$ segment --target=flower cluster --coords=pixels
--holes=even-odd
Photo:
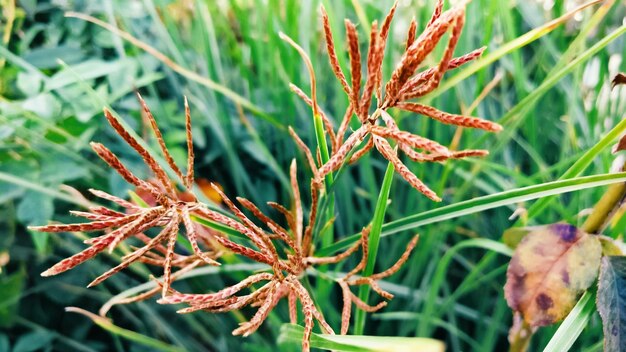
[[[412,20],[407,36],[405,51],[382,92],[382,67],[387,39],[397,3],[392,8],[379,28],[377,21],[372,22],[366,65],[367,76],[362,88],[362,63],[358,36],[355,25],[350,20],[345,20],[351,79],[350,85],[339,64],[327,14],[322,7],[322,20],[328,54],[332,69],[348,97],[349,104],[337,133],[332,133],[331,121],[316,105],[314,86],[311,99],[299,88],[292,84],[291,89],[323,117],[332,141],[333,153],[329,161],[320,168],[318,176],[322,177],[338,169],[347,161],[353,163],[375,147],[385,159],[392,163],[397,173],[416,189],[434,201],[441,201],[439,197],[414,175],[400,159],[388,140],[394,141],[400,150],[412,160],[418,162],[437,162],[474,156],[484,156],[489,153],[485,150],[472,150],[452,151],[436,142],[400,129],[387,111],[391,107],[423,115],[446,124],[480,129],[496,132],[503,128],[498,124],[484,119],[447,113],[429,106],[408,101],[426,95],[438,87],[444,73],[480,57],[485,48],[480,48],[462,56],[452,58],[464,24],[466,1],[462,1],[447,11],[443,12],[443,0],[439,0],[423,33],[416,38],[416,21]],[[419,67],[448,31],[451,32],[445,51],[438,65],[416,73]],[[343,140],[353,116],[357,117],[361,126]],[[370,113],[373,95],[377,102],[376,109]],[[353,150],[362,143],[362,149]],[[384,125],[378,125],[379,118]]]

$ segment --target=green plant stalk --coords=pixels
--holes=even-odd
[[[594,234],[600,232],[604,226],[610,220],[621,205],[626,195],[626,183],[620,183],[609,186],[606,192],[596,204],[591,213],[583,224],[581,228],[584,232]]]
[[[319,148],[322,165],[326,164],[330,158],[330,154],[328,148],[322,119],[319,114],[314,114],[314,124],[317,143]],[[334,207],[335,209],[334,195],[332,192],[328,192],[324,195],[328,198],[328,204],[326,212],[326,221],[331,220],[334,216]],[[333,226],[331,225],[324,231],[319,234],[321,238],[324,247],[333,243]],[[328,190],[332,187],[334,181],[332,172],[325,175],[325,189]],[[331,233],[326,237],[325,232]]]
[[[334,238],[334,230],[333,221],[335,209],[335,203],[334,194],[331,190],[334,180],[332,172],[329,172],[325,177],[324,183],[326,192],[323,196],[326,200],[321,199],[317,200],[320,204],[323,200],[327,205],[325,214],[322,218],[327,225],[322,227],[318,234],[322,247],[332,245]],[[322,165],[326,163],[330,158],[323,122],[320,113],[313,115],[315,133],[320,155]],[[320,280],[318,283],[318,291],[321,296],[327,296],[330,292],[330,283],[324,280]],[[320,272],[326,272],[329,268],[326,266],[320,266],[319,268]]]
[[[363,273],[364,278],[373,274],[380,240],[382,227],[387,207],[389,196],[394,174],[394,168],[392,163],[389,163],[387,167],[379,195],[374,214],[370,231],[368,243],[368,254],[367,263]],[[364,330],[365,322],[365,311],[361,310],[356,310],[355,316],[354,331],[354,335],[362,335]],[[368,285],[361,285],[358,292],[358,296],[362,301],[367,303],[370,293],[370,289]]]

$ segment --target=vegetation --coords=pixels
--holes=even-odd
[[[3,0],[0,90],[0,205],[3,234],[0,243],[0,350],[261,350],[322,348],[340,350],[386,349],[457,350],[601,350],[624,344],[609,332],[625,328],[619,291],[626,280],[622,252],[624,181],[620,142],[612,154],[610,148],[626,130],[624,89],[617,73],[624,70],[624,5],[617,1],[597,1],[576,7],[569,2],[508,4],[488,1],[441,3],[341,1],[158,1],[65,4]],[[567,254],[568,262],[535,251],[542,245]],[[88,219],[89,223],[35,227],[49,222],[75,223],[68,211]],[[97,238],[83,232],[109,228],[113,230]],[[386,300],[369,296],[369,287]],[[52,237],[36,230],[62,233]],[[242,209],[229,200],[235,194]],[[597,288],[599,315],[594,309]]]

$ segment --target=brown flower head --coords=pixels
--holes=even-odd
[[[479,57],[486,48],[481,48],[459,57],[452,58],[464,24],[466,1],[462,1],[447,11],[443,12],[443,0],[439,0],[431,18],[421,35],[416,38],[416,21],[412,21],[408,31],[405,51],[382,92],[382,65],[391,22],[396,10],[397,2],[379,27],[376,21],[372,23],[367,56],[365,83],[362,87],[361,69],[362,65],[358,35],[355,25],[348,20],[345,21],[351,78],[349,83],[339,64],[327,14],[322,6],[322,25],[331,67],[348,97],[349,105],[337,133],[330,136],[333,148],[331,158],[319,168],[318,183],[326,175],[335,171],[347,161],[354,162],[375,148],[392,164],[397,172],[416,189],[433,200],[440,201],[439,197],[414,175],[402,162],[388,140],[394,141],[400,150],[412,160],[419,162],[437,162],[474,156],[483,156],[489,153],[485,150],[471,150],[453,151],[434,141],[399,129],[387,110],[395,108],[420,114],[447,124],[481,129],[494,132],[500,131],[502,127],[496,123],[477,118],[447,113],[428,106],[408,101],[426,95],[438,87],[444,73]],[[418,72],[419,67],[449,30],[450,34],[444,54],[437,66]],[[362,125],[343,140],[353,114],[359,119]],[[302,90],[292,84],[292,90],[308,104],[319,110]],[[376,109],[370,114],[370,106],[374,95],[377,102]],[[321,110],[324,121],[331,121]],[[353,150],[362,144],[361,150]]]
[[[190,192],[177,192],[176,187],[156,160],[123,126],[118,119],[105,109],[104,114],[110,124],[115,130],[142,158],[145,163],[155,175],[155,181],[146,181],[139,178],[123,165],[119,158],[102,144],[92,142],[91,146],[98,156],[121,175],[126,181],[150,195],[154,200],[153,204],[143,207],[99,190],[89,190],[93,195],[112,202],[125,209],[125,213],[104,207],[93,207],[87,212],[75,211],[71,213],[87,219],[91,222],[30,227],[34,230],[46,232],[93,231],[106,231],[104,235],[87,240],[88,248],[56,264],[41,275],[49,276],[58,274],[73,268],[108,248],[110,252],[120,243],[132,237],[138,239],[143,245],[124,257],[122,263],[103,274],[91,282],[90,287],[98,284],[137,261],[164,267],[164,289],[170,286],[172,266],[183,268],[200,264],[219,265],[214,259],[218,253],[210,242],[215,240],[212,232],[205,230],[198,231],[198,226],[192,223],[191,214],[206,206],[196,202],[195,197],[189,202]],[[151,113],[142,98],[137,96],[147,116],[165,159],[186,189],[189,191],[194,182],[193,165],[193,151],[190,114],[186,99],[185,101],[188,156],[187,173],[183,174],[174,161],[165,145],[160,131]],[[180,224],[185,228],[186,236],[193,250],[193,255],[176,254],[175,250]],[[145,232],[154,227],[163,228],[158,234],[151,238]],[[202,242],[209,250],[203,252],[198,242]]]

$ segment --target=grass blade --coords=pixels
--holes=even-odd
[[[605,174],[555,181],[532,186],[515,189],[460,202],[407,217],[384,224],[382,228],[381,236],[388,236],[406,230],[411,230],[424,225],[435,223],[503,206],[515,204],[521,202],[569,192],[617,183],[626,181],[626,173],[617,173],[613,174]],[[345,238],[331,246],[318,250],[318,256],[327,255],[348,247],[359,239],[359,233]]]
[[[312,347],[327,350],[354,352],[364,351],[377,352],[407,352],[411,351],[430,352],[442,352],[446,349],[444,343],[435,339],[425,338],[386,337],[355,335],[330,335],[313,333],[310,341]],[[300,326],[291,324],[284,324],[281,328],[280,334],[278,339],[280,344],[290,343],[291,344],[300,344],[302,340],[304,328]]]
[[[377,202],[369,236],[368,245],[369,246],[367,262],[366,266],[363,272],[363,276],[367,277],[373,274],[384,218],[387,208],[390,190],[394,174],[394,166],[390,162],[387,167]],[[365,324],[365,316],[366,312],[362,310],[355,311],[354,332],[357,335],[362,335]],[[358,292],[358,296],[363,302],[367,302],[369,297],[370,289],[369,285],[361,285]]]

